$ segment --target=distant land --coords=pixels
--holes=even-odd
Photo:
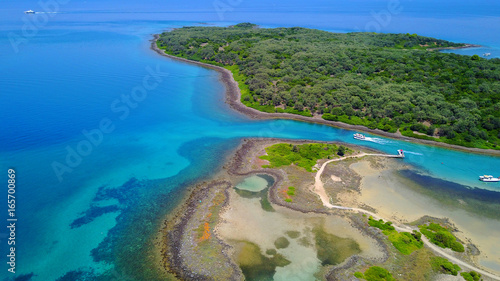
[[[453,42],[411,34],[343,33],[335,33],[298,27],[265,29],[248,22],[228,27],[185,27],[162,33],[156,40],[156,46],[168,55],[222,67],[232,72],[241,92],[241,103],[262,112],[300,116],[301,121],[306,116],[312,121],[329,121],[362,126],[386,135],[403,136],[472,148],[500,150],[500,59],[485,59],[476,55],[468,56],[437,52],[431,50],[466,48],[474,45]]]

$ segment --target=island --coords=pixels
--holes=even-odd
[[[233,99],[234,107],[249,115],[277,118],[288,118],[363,130],[390,137],[406,137],[426,143],[458,148],[462,147],[486,149],[495,154],[500,150],[500,59],[485,59],[478,56],[467,56],[431,51],[446,48],[462,48],[472,46],[413,34],[337,33],[296,27],[292,28],[260,28],[252,24],[244,23],[228,27],[185,27],[165,32],[156,37],[153,47],[161,53],[178,58],[223,68],[231,73],[237,84],[238,93]],[[235,97],[244,107],[237,107]]]

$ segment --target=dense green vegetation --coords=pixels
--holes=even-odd
[[[474,271],[470,271],[472,272],[462,272],[461,275],[465,280],[470,281],[477,281],[482,280],[481,278],[481,274],[478,273]]]
[[[459,266],[450,262],[445,258],[439,257],[432,257],[431,260],[431,265],[434,270],[444,274],[448,274],[456,276],[461,269]]]
[[[338,150],[337,155],[342,156],[344,156],[346,152],[348,149],[345,147],[341,145]]]
[[[383,231],[393,231],[396,229],[392,226],[392,222],[388,222],[390,221],[384,223],[384,222],[382,219],[378,220],[373,219],[373,218],[371,215],[368,220],[368,224],[373,227],[375,227],[380,229]]]
[[[396,249],[404,255],[408,255],[417,250],[423,248],[423,242],[421,239],[421,233],[416,231],[412,233],[406,232],[399,232],[392,226],[392,222],[388,222],[384,223],[383,220],[375,220],[370,215],[368,222],[369,226],[375,227],[381,229],[384,234],[387,235],[389,240],[393,245]]]
[[[243,104],[267,112],[285,112],[304,115],[321,114],[325,120],[334,120],[394,132],[398,129],[403,135],[472,147],[500,149],[500,59],[483,59],[477,56],[472,57],[424,50],[430,47],[447,47],[464,45],[413,34],[337,33],[301,28],[260,29],[250,24],[240,24],[233,27],[185,27],[161,34],[157,45],[171,55],[222,66],[231,70],[241,89]]]
[[[321,144],[317,143],[311,144],[295,145],[282,143],[280,144],[276,144],[266,148],[267,155],[261,156],[260,159],[268,160],[271,164],[262,166],[265,168],[274,168],[282,166],[287,166],[292,164],[303,168],[312,173],[312,167],[316,164],[317,160],[333,156],[338,150],[337,146],[333,144]],[[344,153],[348,149],[344,148]]]
[[[355,277],[364,279],[368,281],[385,281],[383,280],[390,281],[394,281],[396,280],[389,271],[381,267],[375,266],[373,266],[366,270],[364,274],[360,272],[356,272],[354,275]]]
[[[422,233],[433,243],[443,248],[449,248],[457,252],[464,252],[464,246],[460,242],[456,241],[456,237],[447,229],[438,224],[434,223],[430,223],[429,225],[423,225],[419,226]]]

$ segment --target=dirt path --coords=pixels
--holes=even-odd
[[[321,176],[328,164],[332,162],[341,161],[350,158],[358,158],[366,156],[389,157],[394,158],[394,155],[376,154],[371,154],[362,153],[352,156],[346,156],[328,161],[323,164],[315,175],[315,182],[312,191],[316,193],[320,198],[324,206],[331,209],[338,209],[355,211],[366,214],[377,220],[381,219],[385,221],[389,221],[381,217],[372,212],[363,209],[334,205],[330,203],[330,198],[325,191],[323,183],[321,180]],[[494,280],[500,280],[500,277],[478,268],[458,259],[447,253],[440,247],[432,243],[424,236],[422,236],[422,241],[433,251],[439,255],[445,257],[449,260],[461,266],[477,272]],[[393,225],[398,232],[410,232],[418,229],[403,225]]]

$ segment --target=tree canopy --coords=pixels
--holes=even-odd
[[[305,115],[322,115],[324,119],[344,122],[394,132],[398,130],[405,135],[472,147],[500,149],[500,59],[487,59],[426,50],[430,48],[460,47],[465,45],[443,40],[411,34],[343,33],[335,33],[298,27],[266,29],[247,23],[229,27],[185,27],[162,33],[156,44],[172,55],[222,66],[232,70],[242,89],[242,101],[245,105],[267,112],[287,112]]]

